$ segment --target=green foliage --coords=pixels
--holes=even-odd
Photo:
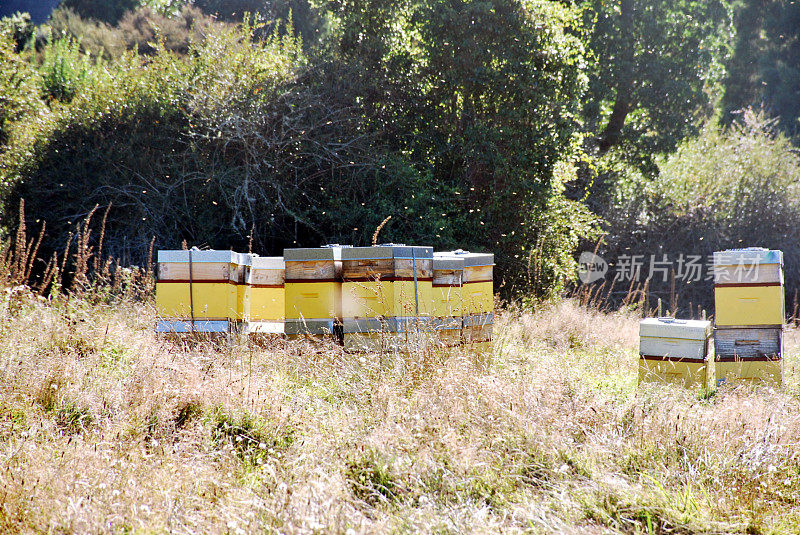
[[[14,40],[8,35],[0,34],[0,155],[3,151],[13,130],[19,127],[24,119],[32,116],[44,107],[37,97],[38,92],[36,88],[37,74],[33,66],[18,55],[15,51],[16,45]]]
[[[747,112],[742,123],[723,130],[713,125],[707,125],[698,137],[683,141],[676,153],[659,162],[660,174],[652,179],[617,164],[610,164],[609,169],[617,171],[607,206],[601,212],[608,222],[607,255],[612,259],[624,254],[658,255],[668,254],[674,261],[680,255],[708,255],[714,251],[732,247],[759,246],[783,250],[786,255],[796,254],[796,244],[800,238],[800,194],[796,180],[800,173],[800,161],[786,137],[774,133],[774,123],[752,112]],[[701,284],[683,289],[684,301],[710,303],[710,287]],[[800,272],[787,265],[786,278],[789,289],[800,282]],[[667,284],[650,283],[655,293],[664,292]]]
[[[10,37],[15,44],[15,52],[19,53],[31,42],[35,31],[35,27],[28,13],[19,13],[19,12],[7,17],[0,18],[0,34]]]
[[[384,460],[378,452],[371,450],[362,457],[348,462],[344,474],[355,497],[365,502],[369,505],[374,506],[384,503],[390,503],[398,500],[401,494],[401,485],[397,482],[397,477],[393,472],[390,465]]]
[[[595,231],[596,221],[581,203],[567,200],[564,192],[582,155],[579,112],[587,81],[580,12],[556,2],[507,0],[487,2],[455,0],[414,4],[375,1],[366,3],[332,2],[321,7],[331,30],[322,57],[306,58],[290,22],[261,40],[259,24],[228,25],[210,22],[189,7],[169,19],[147,7],[126,14],[116,27],[88,21],[64,9],[52,21],[56,37],[43,48],[40,84],[53,112],[16,138],[0,159],[5,211],[15,210],[20,198],[26,198],[29,219],[47,219],[50,234],[41,251],[62,247],[75,223],[97,205],[111,206],[105,242],[108,253],[142,261],[153,235],[156,248],[176,247],[182,242],[223,248],[252,246],[261,253],[279,252],[283,247],[331,242],[366,244],[381,220],[393,216],[381,239],[494,251],[506,292],[523,291],[546,297],[558,294],[574,272],[573,249]],[[87,43],[69,36],[87,32]]]
[[[734,119],[736,112],[750,106],[762,106],[773,116],[779,118],[780,127],[787,135],[796,136],[800,131],[800,62],[800,4],[795,2],[763,1],[746,0],[739,3],[735,19],[737,33],[734,51],[729,61],[723,105],[727,120]]]
[[[557,250],[560,244],[548,239],[566,228],[568,236],[585,232],[590,216],[577,205],[570,206],[578,212],[552,209],[562,201],[564,181],[573,177],[555,173],[559,161],[567,166],[578,157],[578,111],[586,82],[579,13],[554,2],[522,2],[511,0],[402,3],[377,1],[367,2],[329,2],[326,7],[335,19],[336,48],[333,53],[350,67],[346,71],[355,79],[354,100],[362,104],[371,127],[381,131],[389,145],[408,155],[416,167],[429,170],[440,191],[444,224],[439,233],[448,232],[463,247],[494,250],[508,286],[546,294],[550,282],[561,281],[574,270],[568,255],[557,255],[543,263],[541,277],[535,280],[525,274],[525,260],[533,253],[538,240]]]
[[[116,58],[125,52],[134,50],[143,55],[153,55],[158,51],[160,46],[169,51],[187,54],[191,41],[201,41],[214,23],[214,19],[191,6],[184,7],[174,13],[169,9],[163,7],[159,9],[145,6],[125,13],[117,25],[113,26],[93,19],[85,19],[70,9],[62,8],[55,10],[50,21],[50,27],[54,36],[69,36],[78,41],[82,50],[96,57]]]
[[[62,7],[54,10],[48,22],[50,35],[57,38],[69,37],[78,42],[82,51],[89,53],[95,57],[117,57],[125,50],[124,45],[118,33],[109,25],[96,19],[84,18],[71,9]],[[47,43],[46,39],[40,37],[37,41],[37,49],[42,49]]]
[[[211,422],[212,428],[212,440],[218,445],[230,445],[242,460],[252,463],[259,464],[268,458],[290,447],[295,439],[294,429],[287,425],[276,425],[256,419],[247,412],[237,417],[219,408],[214,411]]]
[[[722,64],[726,54],[726,40],[730,31],[730,14],[725,1],[619,0],[612,1],[590,0],[584,3],[586,19],[594,24],[589,46],[595,58],[591,72],[591,81],[584,112],[590,131],[598,131],[598,147],[603,152],[616,145],[622,145],[632,161],[642,164],[652,163],[654,154],[671,151],[683,137],[696,131],[696,114],[707,115],[711,104],[709,91],[723,78]]]
[[[43,60],[40,69],[40,82],[42,94],[45,100],[55,99],[64,102],[70,102],[81,89],[88,79],[90,74],[91,64],[89,58],[80,51],[79,43],[68,37],[50,40],[44,50],[42,56]]]

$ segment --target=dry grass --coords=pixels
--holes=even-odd
[[[128,301],[97,305],[81,299],[46,301],[17,290],[0,294],[0,531],[69,533],[118,532],[235,533],[248,532],[482,532],[511,531],[589,533],[774,533],[800,530],[800,405],[794,394],[762,388],[727,389],[706,400],[697,392],[659,384],[636,389],[636,318],[596,313],[565,302],[532,315],[508,313],[499,317],[499,335],[491,363],[468,355],[349,355],[334,347],[274,340],[258,346],[244,342],[180,344],[157,339],[151,331],[154,315],[149,306]],[[789,366],[796,366],[797,343],[793,333]]]

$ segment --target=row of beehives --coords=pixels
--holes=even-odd
[[[672,318],[651,318],[640,322],[640,356],[639,381],[658,380],[676,380],[688,386],[700,384],[706,386],[737,380],[760,381],[781,385],[783,378],[783,338],[784,316],[783,257],[782,251],[759,248],[747,248],[716,252],[713,256],[715,305],[714,352],[713,358],[709,353],[712,330],[710,321],[677,320]]]
[[[374,247],[327,246],[318,248],[284,249],[284,257],[265,257],[228,251],[176,250],[158,252],[158,274],[156,300],[159,318],[156,331],[174,333],[203,332],[284,333],[289,336],[335,336],[350,349],[391,349],[426,337],[444,345],[483,344],[491,342],[493,319],[493,255],[459,251],[436,253],[429,247],[388,244]]]

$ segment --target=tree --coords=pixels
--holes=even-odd
[[[370,126],[382,134],[387,144],[410,156],[417,168],[428,169],[440,187],[438,201],[443,207],[444,226],[459,245],[496,251],[499,269],[508,285],[533,290],[540,294],[558,291],[572,264],[568,256],[580,236],[591,234],[591,217],[580,203],[570,203],[563,198],[563,184],[575,175],[569,162],[577,157],[580,102],[585,87],[583,46],[580,37],[579,12],[556,2],[505,0],[448,0],[417,3],[376,0],[361,2],[342,0],[327,4],[338,25],[336,49],[341,64],[354,67],[358,93],[353,100],[362,104]],[[543,257],[543,267],[530,276],[531,257]]]
[[[800,130],[800,3],[772,0],[749,0],[742,2],[736,12],[735,22],[737,34],[735,48],[728,64],[729,74],[726,80],[723,105],[727,122],[733,119],[739,111],[750,106],[763,107],[772,115],[778,117],[781,129],[790,136],[797,136]]]
[[[584,4],[586,16],[594,21],[590,45],[595,60],[584,112],[590,129],[598,131],[596,143],[601,154],[615,146],[624,144],[647,160],[652,152],[670,151],[683,136],[696,131],[697,113],[708,114],[711,102],[708,90],[721,76],[720,62],[724,59],[726,33],[729,26],[730,15],[724,0],[590,0]]]

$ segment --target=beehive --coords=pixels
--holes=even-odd
[[[435,252],[433,260],[433,278],[432,283],[434,324],[439,344],[445,346],[458,346],[462,341],[463,320],[462,293],[464,270],[464,259],[452,253],[443,253]]]
[[[156,286],[156,306],[159,319],[156,328],[156,332],[224,332],[236,330],[249,314],[249,296],[244,283],[244,276],[250,255],[242,255],[233,251],[193,250],[166,250],[157,252],[158,274]]]
[[[341,306],[342,294],[341,269],[341,255],[343,247],[335,245],[316,248],[297,248],[284,250],[285,274],[285,333],[290,336],[305,335],[319,336],[336,334],[341,324],[342,312]]]
[[[782,326],[784,322],[783,256],[781,251],[758,248],[749,248],[715,252],[713,256],[715,283],[715,322],[718,327],[753,326]]]
[[[344,341],[346,349],[365,349],[374,348],[378,339],[380,348],[395,348],[408,341],[409,334],[429,330],[433,302],[432,284],[433,276],[433,250],[429,247],[386,244],[381,246],[348,248],[342,251],[342,306]],[[420,341],[414,336],[414,344]]]
[[[248,327],[248,333],[270,334],[284,333],[285,307],[285,265],[283,257],[261,257],[253,254],[246,275],[246,286],[251,294],[249,298],[250,308]]]
[[[479,343],[484,345],[492,340],[494,299],[493,282],[494,255],[489,253],[473,253],[461,250],[452,251],[453,255],[464,260],[464,267],[462,291],[463,341],[469,344]]]
[[[739,380],[766,381],[780,384],[782,380],[783,326],[784,322],[783,255],[781,251],[758,248],[748,248],[714,252],[715,302],[716,312],[715,347],[715,375],[718,384]]]
[[[708,386],[713,363],[708,356],[709,341],[711,334],[711,325],[710,321],[690,320],[679,320],[671,318],[649,318],[640,321],[640,339],[639,382],[674,382],[688,386]]]

